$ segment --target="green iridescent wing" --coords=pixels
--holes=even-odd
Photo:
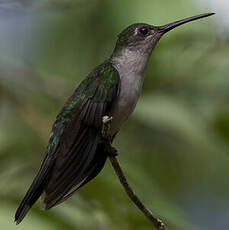
[[[70,124],[70,129],[72,129],[71,125],[74,119],[80,120],[87,125],[95,127],[100,129],[102,121],[100,115],[95,113],[107,112],[111,103],[116,96],[119,83],[119,75],[116,69],[108,62],[97,67],[79,86],[74,93],[69,99],[59,114],[54,124],[49,143],[48,148],[48,154],[52,154],[55,152],[60,140],[60,138],[67,129]],[[67,136],[70,133],[67,130]]]
[[[119,84],[119,75],[117,71],[109,62],[106,62],[99,66],[82,82],[69,99],[57,117],[53,127],[45,158],[38,173],[18,209],[15,216],[16,223],[19,223],[24,217],[30,208],[44,191],[44,201],[45,209],[50,208],[68,198],[75,191],[84,184],[91,180],[100,172],[104,165],[107,157],[103,150],[101,133],[102,121],[102,117],[108,113],[114,99],[117,95]]]

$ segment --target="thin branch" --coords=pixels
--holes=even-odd
[[[111,163],[120,181],[126,192],[129,197],[139,209],[150,221],[155,227],[158,230],[167,230],[167,229],[164,223],[159,219],[153,216],[152,212],[145,206],[137,196],[129,184],[123,172],[117,159],[117,150],[111,146],[111,141],[112,139],[110,133],[110,124],[112,120],[112,117],[104,116],[103,119],[103,123],[102,134],[105,140],[105,149],[109,157]]]

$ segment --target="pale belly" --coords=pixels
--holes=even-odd
[[[121,79],[119,93],[113,104],[109,115],[113,117],[113,119],[111,123],[111,130],[112,134],[113,134],[117,133],[120,129],[121,125],[127,120],[134,110],[135,108],[141,92],[143,80],[143,77],[139,76],[132,76],[128,77],[124,77]]]

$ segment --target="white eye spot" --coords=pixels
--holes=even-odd
[[[136,28],[134,34],[135,35],[139,34],[138,33],[138,28]]]

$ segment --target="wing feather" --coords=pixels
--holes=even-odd
[[[102,148],[102,139],[101,135],[102,117],[108,113],[111,105],[118,92],[119,84],[119,75],[116,69],[108,61],[95,69],[79,86],[66,103],[62,110],[58,115],[53,127],[47,151],[46,156],[38,173],[21,203],[15,215],[15,219],[16,223],[20,223],[30,208],[44,191],[44,204],[46,210],[60,203],[70,197],[74,192],[92,179],[100,172],[104,165],[107,157]]]
[[[98,143],[98,136],[95,140],[91,133],[91,137],[89,136],[87,140],[88,140],[86,144],[82,145],[83,150],[81,148],[74,154],[77,155],[80,151],[84,153],[84,155],[80,158],[82,159],[75,160],[69,165],[68,170],[64,171],[61,167],[59,174],[61,174],[61,178],[58,178],[58,180],[56,180],[56,183],[52,183],[50,187],[49,184],[46,190],[45,188],[45,195],[44,202],[46,205],[46,209],[51,207],[56,204],[59,200],[67,194],[69,190],[77,184],[78,184],[85,179],[85,177],[90,169],[89,167],[94,157]],[[93,141],[91,141],[91,138],[93,138]],[[54,172],[53,170],[54,174],[55,176],[55,170]],[[52,177],[51,180],[49,181],[52,181]]]
[[[94,160],[94,167],[92,168],[91,169],[89,174],[88,177],[84,178],[86,179],[80,183],[76,185],[65,195],[54,205],[56,205],[64,201],[70,197],[76,191],[91,180],[97,176],[104,166],[104,165],[106,161],[106,154],[102,148],[98,148],[96,156]]]

